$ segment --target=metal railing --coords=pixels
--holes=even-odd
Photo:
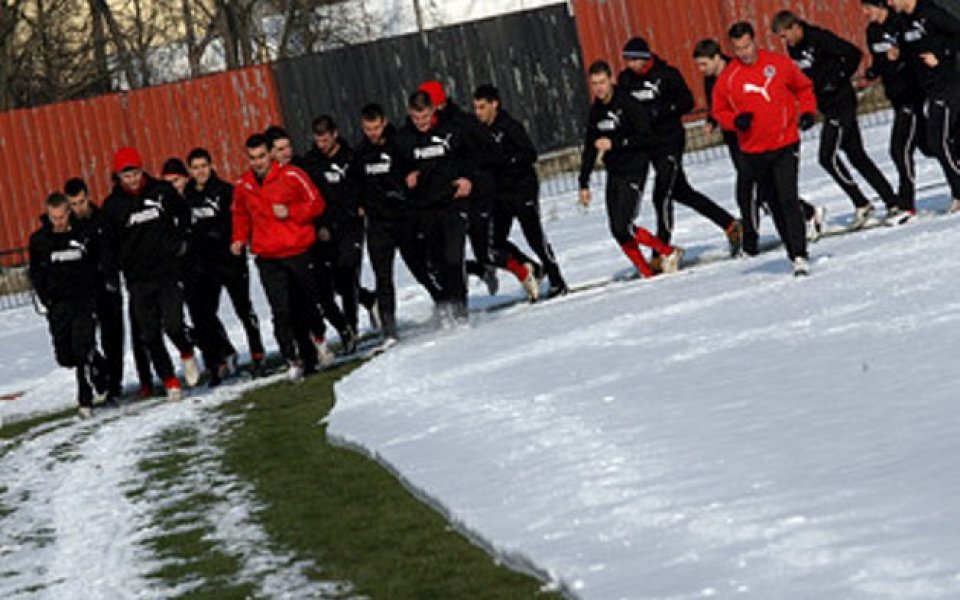
[[[0,310],[4,310],[31,305],[33,301],[32,287],[28,271],[28,251],[25,247],[18,249],[0,251]]]

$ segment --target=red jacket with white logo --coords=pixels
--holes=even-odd
[[[263,258],[284,258],[299,255],[306,251],[313,245],[316,235],[313,220],[324,212],[325,202],[307,174],[299,168],[290,165],[282,166],[274,162],[261,184],[250,170],[238,180],[233,190],[232,217],[233,228],[232,241],[250,242],[252,253]],[[276,203],[288,207],[289,216],[282,220],[275,216],[273,207]]]
[[[784,55],[759,49],[757,62],[748,66],[738,60],[733,60],[721,73],[713,91],[713,116],[725,131],[737,131],[740,148],[744,153],[754,154],[777,150],[798,143],[799,139],[798,125],[799,115],[816,112],[816,102],[812,82],[802,72],[791,59]],[[734,124],[735,117],[744,113],[753,113],[753,118],[750,127],[744,132],[737,130]]]

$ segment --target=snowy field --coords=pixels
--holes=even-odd
[[[553,585],[584,599],[741,597],[746,598],[960,598],[960,481],[955,347],[960,325],[960,303],[955,292],[960,265],[955,249],[960,217],[934,217],[896,229],[880,229],[821,241],[811,247],[812,277],[795,281],[780,250],[747,260],[722,262],[658,280],[620,283],[546,303],[473,316],[470,327],[414,336],[340,383],[328,431],[342,443],[361,448],[399,473],[407,484],[507,562],[548,574]],[[162,590],[143,578],[163,563],[143,545],[150,519],[197,481],[206,481],[224,501],[208,515],[211,541],[246,564],[244,572],[265,597],[311,597],[349,584],[315,584],[303,578],[310,565],[267,551],[246,483],[221,475],[214,440],[232,426],[202,418],[208,410],[250,388],[242,383],[199,395],[202,402],[154,406],[84,422],[63,419],[0,446],[0,598],[86,598],[169,597],[198,583]],[[3,312],[0,322],[0,395],[26,391],[18,400],[0,403],[0,417],[8,421],[74,406],[72,374],[54,366],[44,320],[28,309]],[[590,212],[579,211],[573,191],[544,198],[544,219],[570,284],[623,272],[627,264],[607,232],[600,187]],[[164,448],[160,441],[171,431],[192,431],[195,466],[181,488],[153,494],[132,494],[151,482],[136,464]],[[815,144],[806,144],[801,188],[807,200],[827,205],[833,225],[851,220],[851,204],[816,165]],[[726,243],[719,229],[679,206],[675,239],[693,255],[721,251]],[[718,160],[689,166],[692,184],[733,210],[730,162]],[[404,275],[399,287],[401,319],[420,322],[431,312],[427,298]],[[887,173],[895,173],[886,154],[887,125],[865,130],[869,150]],[[950,202],[945,187],[921,193],[920,209],[942,211]],[[934,163],[922,161],[920,185],[941,179]],[[255,289],[266,341],[273,343],[261,289]],[[246,343],[230,308],[223,310],[238,348]],[[519,286],[502,276],[502,295],[519,295]],[[652,206],[645,200],[640,221],[652,225]],[[475,282],[476,305],[491,302]]]

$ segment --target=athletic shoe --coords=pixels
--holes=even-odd
[[[663,257],[660,255],[655,255],[650,258],[649,265],[654,274],[658,274],[663,273]]]
[[[341,341],[342,354],[349,355],[356,353],[357,343],[357,336],[353,329],[349,326],[344,330],[339,333]]]
[[[952,201],[948,210],[948,214],[952,214],[960,211],[960,198],[954,198]]]
[[[92,408],[88,406],[80,406],[78,409],[78,417],[82,420],[86,420],[91,418],[93,413]]]
[[[324,368],[329,367],[335,361],[336,357],[333,351],[332,351],[324,338],[318,338],[314,337],[314,343],[317,350],[319,363]]]
[[[735,220],[725,229],[725,234],[728,240],[730,251],[730,257],[737,257],[741,252],[743,241],[743,223],[739,220]]]
[[[179,380],[175,377],[172,377],[164,382],[168,402],[178,402],[183,400],[183,391]]]
[[[223,366],[221,364],[221,367],[217,369],[212,370],[209,375],[207,383],[208,388],[215,388],[222,384],[223,380],[223,377],[221,377],[220,373]]]
[[[296,361],[289,361],[286,373],[286,378],[288,382],[294,384],[302,382],[304,378],[304,371],[302,366]]]
[[[191,353],[182,355],[182,361],[185,381],[188,387],[193,387],[197,385],[200,379],[200,370],[195,356]]]
[[[499,282],[496,271],[496,267],[489,265],[485,267],[482,279],[488,290],[489,295],[493,296],[497,295],[499,288]]]
[[[813,242],[817,241],[822,237],[825,225],[826,211],[826,207],[822,205],[814,206],[814,211],[812,217],[807,221],[808,227],[808,232],[807,236],[809,241]]]
[[[539,282],[536,277],[533,263],[525,263],[524,265],[528,271],[527,276],[521,283],[522,286],[530,302],[534,302],[538,299],[539,293]]]
[[[226,357],[219,367],[219,373],[221,380],[236,374],[238,367],[238,356],[236,352],[233,352]]]
[[[549,299],[567,295],[570,291],[568,287],[565,283],[559,283],[561,284],[551,285],[547,293],[546,298]]]
[[[898,207],[893,207],[888,209],[884,217],[884,224],[888,226],[896,226],[904,224],[910,220],[913,216],[911,211],[904,210]]]
[[[380,331],[382,328],[382,318],[380,312],[379,302],[375,299],[372,304],[367,308],[369,321],[371,329],[375,331]]]
[[[118,396],[114,396],[110,395],[112,396],[108,396],[100,406],[102,408],[115,409],[119,409],[121,406],[120,398]]]
[[[674,273],[680,270],[683,255],[684,253],[683,249],[679,247],[674,247],[672,252],[668,256],[663,257],[662,264],[663,273],[665,274]]]
[[[250,367],[250,373],[253,378],[258,378],[264,376],[265,372],[264,362],[263,355],[259,353],[252,355],[252,359]]]
[[[810,275],[809,266],[807,259],[803,257],[796,257],[794,260],[794,268],[793,273],[795,277],[802,277]]]
[[[141,386],[137,393],[137,398],[141,400],[145,400],[150,398],[154,396],[155,392],[153,386],[148,384],[142,385]]]
[[[860,229],[866,225],[869,219],[875,211],[873,204],[869,204],[855,208],[854,220],[850,228],[852,230],[856,230]]]

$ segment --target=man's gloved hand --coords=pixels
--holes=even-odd
[[[799,128],[804,131],[808,130],[815,125],[815,117],[813,113],[806,112],[801,115],[799,119]]]
[[[745,112],[747,113],[742,113],[736,116],[734,120],[734,124],[737,129],[742,132],[747,131],[750,127],[754,118],[754,114],[750,112]]]

